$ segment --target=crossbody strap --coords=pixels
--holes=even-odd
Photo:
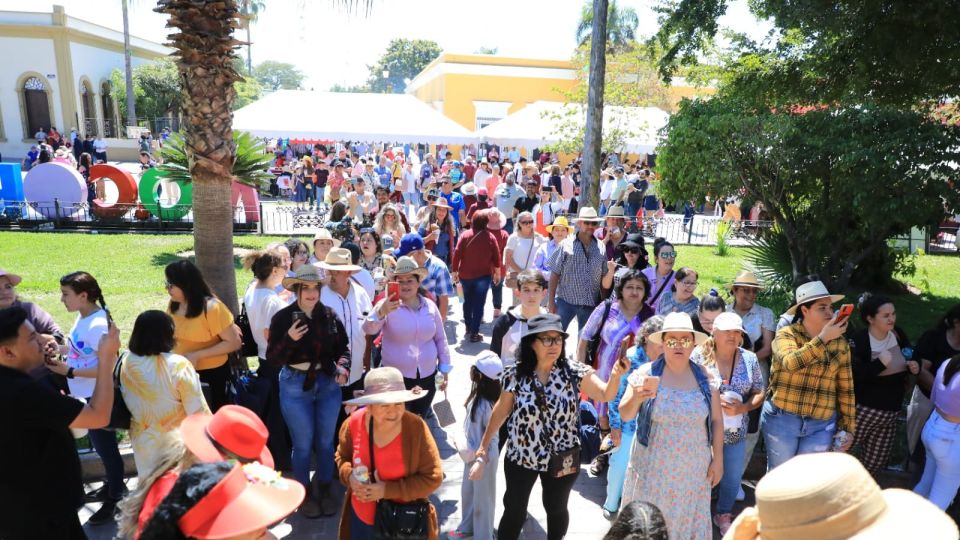
[[[371,417],[368,429],[369,452],[370,462],[370,469],[369,474],[371,480],[375,479],[376,466],[375,465],[374,445],[373,422]]]
[[[658,289],[652,298],[649,305],[654,305],[657,300],[669,282],[675,271],[671,271],[671,273],[665,278],[664,282]],[[655,271],[653,275],[656,275]]]
[[[603,316],[597,331],[592,338],[591,341],[598,339],[601,335],[602,331],[609,316],[611,310],[612,302],[609,300],[605,300],[605,306]]]

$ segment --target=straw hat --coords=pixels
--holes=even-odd
[[[568,219],[564,216],[556,217],[553,223],[545,227],[547,231],[552,233],[554,227],[564,227],[571,233],[575,230],[573,226],[569,224]]]
[[[608,211],[606,215],[607,218],[624,218],[625,216],[624,207],[617,205],[611,207]]]
[[[315,235],[313,239],[314,244],[319,240],[328,240],[333,242],[333,246],[336,247],[340,245],[340,241],[332,236],[331,232],[325,228],[321,228]]]
[[[734,280],[725,287],[731,291],[734,287],[745,287],[763,289],[763,285],[758,280],[753,272],[747,271],[741,271],[736,276]]]
[[[402,373],[394,367],[381,367],[372,369],[368,372],[364,380],[364,388],[362,395],[353,399],[344,402],[345,405],[352,405],[356,406],[376,404],[389,404],[402,403],[422,398],[428,394],[418,387],[408,391],[405,386]]]
[[[577,217],[573,220],[577,222],[583,221],[588,222],[603,222],[604,218],[598,216],[596,209],[589,207],[582,207],[579,211]]]
[[[322,283],[323,279],[317,267],[312,264],[304,264],[297,269],[294,276],[282,279],[282,285],[285,289],[293,291],[293,285],[302,284],[307,284],[309,285]]]
[[[180,423],[180,435],[187,449],[203,462],[212,462],[230,459],[237,459],[242,462],[257,461],[272,468],[275,463],[267,446],[268,430],[260,418],[248,408],[235,405],[224,405],[215,414],[201,413],[188,416]]]
[[[921,496],[902,489],[881,489],[856,458],[840,451],[798,455],[770,472],[760,480],[756,488],[757,509],[746,509],[744,519],[738,519],[725,538],[751,537],[766,540],[897,540],[911,538],[930,540],[957,540],[958,527],[947,515]]]
[[[715,318],[713,327],[715,332],[718,331],[729,331],[734,330],[742,332],[740,333],[745,333],[742,324],[742,318],[737,314],[733,312],[723,312]]]
[[[813,281],[800,285],[796,290],[796,303],[785,311],[790,315],[794,314],[800,305],[823,298],[830,298],[831,303],[837,302],[843,299],[845,295],[830,294],[824,284],[820,281]]]
[[[477,186],[472,182],[467,182],[460,187],[460,191],[462,195],[473,196],[477,194]]]
[[[7,277],[11,285],[15,287],[23,280],[19,275],[7,272],[0,268],[0,277]]]
[[[427,269],[419,266],[413,258],[409,256],[403,256],[398,259],[393,270],[394,276],[412,274],[418,276],[421,281],[428,273]]]
[[[324,260],[317,265],[322,269],[334,271],[342,271],[357,272],[361,270],[359,266],[352,264],[352,255],[349,249],[342,248],[332,248],[326,256]]]
[[[661,330],[651,334],[646,338],[655,343],[662,343],[662,339],[663,335],[669,332],[680,332],[684,333],[688,332],[694,334],[695,344],[700,345],[709,337],[704,333],[694,330],[692,321],[689,315],[683,312],[675,312],[665,316]]]
[[[431,203],[431,207],[432,206],[439,208],[443,208],[447,210],[452,210],[452,207],[448,203],[445,197],[440,196],[435,202]]]

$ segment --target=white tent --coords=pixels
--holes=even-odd
[[[400,94],[346,93],[279,90],[236,111],[233,124],[235,130],[249,132],[255,136],[312,139],[325,139],[337,141],[362,141],[396,143],[462,144],[478,142],[475,135],[438,111],[411,95]]]
[[[580,125],[585,125],[585,115],[583,107],[555,102],[537,101],[510,115],[477,131],[482,141],[494,144],[532,148],[542,147],[558,140],[558,121],[554,116],[569,111],[578,119]],[[627,138],[624,150],[633,153],[653,153],[659,139],[658,131],[666,125],[670,115],[657,107],[634,107],[606,106],[604,110],[604,130],[619,128],[630,134]]]

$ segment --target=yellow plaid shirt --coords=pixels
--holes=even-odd
[[[855,430],[856,412],[850,350],[847,340],[841,337],[825,344],[819,337],[810,338],[800,322],[778,330],[772,346],[773,351],[768,395],[776,406],[791,414],[827,420],[836,412],[838,430],[844,430],[852,434]]]

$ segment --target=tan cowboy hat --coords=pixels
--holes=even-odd
[[[361,270],[361,267],[352,264],[352,255],[349,249],[342,248],[332,248],[326,256],[324,261],[317,263],[319,267],[326,270],[337,271],[342,271],[357,272]]]
[[[761,289],[765,288],[758,280],[754,273],[749,271],[740,271],[732,282],[726,285],[727,290],[731,290],[735,287],[744,287]]]
[[[293,291],[293,286],[299,284],[317,284],[322,283],[323,279],[317,267],[311,264],[304,264],[297,269],[294,276],[282,279],[282,285],[285,289]]]
[[[448,203],[445,197],[439,196],[435,202],[431,203],[431,207],[432,206],[440,208],[444,208],[448,210],[448,211],[453,209]]]
[[[959,533],[956,524],[941,510],[921,496],[902,489],[881,489],[856,458],[840,451],[797,455],[761,478],[756,488],[757,508],[747,508],[724,537],[724,540],[747,538],[751,540],[894,540],[908,539],[939,540],[956,540]]]
[[[624,218],[625,216],[624,207],[617,205],[611,207],[608,211],[606,215],[607,218]]]
[[[824,284],[820,281],[813,281],[800,285],[796,290],[796,303],[786,310],[786,314],[793,315],[800,305],[823,298],[830,298],[831,303],[837,302],[843,299],[845,295],[830,294]]]
[[[695,344],[700,345],[709,337],[704,333],[694,330],[691,318],[687,313],[681,312],[675,312],[665,316],[661,330],[651,334],[646,338],[655,343],[662,343],[662,337],[665,333],[672,332],[688,332],[694,334]]]
[[[560,216],[555,219],[553,223],[545,227],[547,231],[552,233],[554,227],[563,227],[567,229],[571,234],[574,230],[574,226],[570,225],[568,219],[564,216]]]
[[[460,191],[462,195],[473,196],[477,194],[477,189],[476,185],[472,182],[467,182],[460,187]]]
[[[574,221],[600,222],[605,221],[603,217],[598,216],[597,212],[594,208],[590,207],[581,207],[578,214]]]
[[[411,274],[417,275],[421,281],[427,274],[429,272],[424,268],[419,266],[413,258],[409,256],[403,256],[397,260],[393,269],[393,275],[395,276]]]
[[[315,235],[313,239],[313,244],[318,240],[328,240],[333,242],[333,246],[337,248],[340,244],[340,241],[332,236],[329,230],[325,228],[321,228]]]
[[[364,380],[364,388],[362,395],[353,399],[344,402],[345,405],[361,406],[361,405],[402,403],[422,398],[428,394],[418,387],[412,390],[406,390],[402,373],[394,367],[381,367],[372,369],[368,372]]]

